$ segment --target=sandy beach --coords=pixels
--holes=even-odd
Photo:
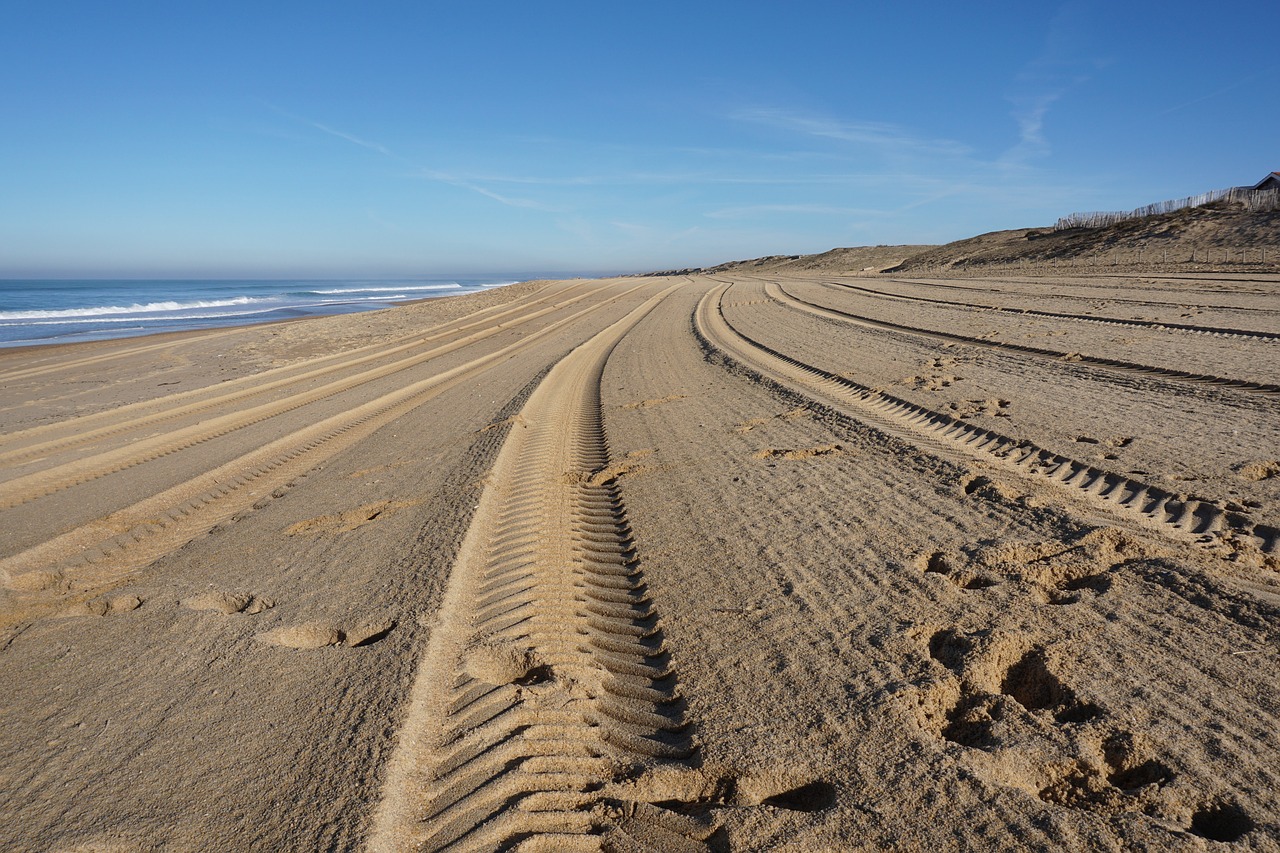
[[[1280,274],[1255,273],[849,275],[749,271],[527,283],[362,314],[0,353],[0,848],[17,851],[356,850],[1207,850],[1280,848]]]

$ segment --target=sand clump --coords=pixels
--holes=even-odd
[[[1239,472],[1243,479],[1254,482],[1270,479],[1280,473],[1280,461],[1272,460],[1250,462],[1242,466]]]

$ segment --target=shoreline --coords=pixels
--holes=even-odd
[[[435,294],[385,300],[376,297],[290,306],[282,306],[247,314],[228,314],[223,317],[152,317],[121,321],[119,331],[112,331],[112,323],[102,323],[94,327],[90,321],[70,316],[55,322],[49,317],[38,317],[43,322],[26,328],[58,325],[87,327],[38,339],[0,341],[0,350],[44,348],[54,346],[97,343],[107,341],[149,338],[159,335],[217,329],[246,328],[302,320],[370,313],[393,307],[480,293],[520,284],[523,280],[511,280],[496,276],[500,281],[464,284],[452,281],[445,287],[406,286],[406,290],[421,289],[436,290]],[[190,284],[220,285],[242,281],[252,286],[268,282],[279,284],[314,284],[314,280],[261,280],[257,279],[229,280],[183,280]],[[358,285],[367,281],[334,279],[321,282]],[[392,290],[388,287],[373,287],[367,290],[355,286],[351,293]],[[296,316],[279,316],[254,319],[253,314],[292,313]],[[8,321],[10,330],[24,328],[22,321]],[[78,284],[81,280],[57,279],[48,282]],[[377,285],[389,284],[390,280],[368,280]],[[105,284],[117,283],[114,279],[92,280]],[[187,304],[187,309],[198,307],[198,301]],[[133,280],[117,280],[123,284],[131,284]],[[367,305],[349,310],[349,305]],[[251,300],[275,297],[254,296]],[[35,283],[43,283],[47,280],[31,280]],[[147,323],[156,328],[149,331]],[[134,310],[143,306],[133,305]]]
[[[547,281],[543,279],[529,279],[463,293],[388,302],[379,307],[355,311],[331,313],[318,313],[295,317],[277,318],[251,322],[204,326],[187,329],[175,329],[88,340],[51,340],[45,343],[26,343],[0,344],[0,362],[11,354],[24,355],[64,348],[86,348],[98,345],[112,345],[124,341],[159,342],[167,340],[179,340],[187,336],[199,336],[203,333],[222,334],[237,330],[248,330],[332,318],[364,315],[423,304],[482,295],[489,292],[517,286],[533,281]]]

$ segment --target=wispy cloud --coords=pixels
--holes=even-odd
[[[1209,100],[1215,99],[1229,92],[1253,82],[1258,78],[1276,71],[1280,65],[1273,65],[1238,80],[1229,85],[1192,99],[1178,104],[1155,113],[1156,116],[1163,116]]]
[[[705,213],[704,216],[714,219],[735,219],[778,214],[791,215],[849,216],[871,216],[880,215],[881,211],[860,208],[813,204],[759,204],[723,208]]]
[[[315,128],[325,133],[379,153],[385,156],[401,159],[384,146],[378,143],[366,140],[316,121],[304,119],[300,119]]]
[[[1072,89],[1088,81],[1107,61],[1088,55],[1082,46],[1088,42],[1085,36],[1090,30],[1086,6],[1078,3],[1068,3],[1060,8],[1051,22],[1040,54],[1016,73],[1007,98],[1013,107],[1012,116],[1018,128],[1018,142],[1005,151],[999,160],[1004,167],[1020,167],[1035,159],[1047,157],[1052,151],[1044,128],[1050,109]]]
[[[1013,210],[1043,207],[1047,199],[1060,199],[1063,204],[1079,192],[1080,186],[1063,186],[1040,164],[1038,155],[1047,151],[1046,119],[1054,105],[1084,74],[1064,75],[1058,67],[1037,66],[1022,70],[1015,108],[1017,136],[986,156],[968,142],[927,135],[897,124],[800,113],[786,109],[759,106],[731,113],[731,120],[758,124],[811,139],[834,140],[839,145],[827,146],[832,165],[846,164],[856,167],[843,174],[835,169],[794,169],[782,176],[798,188],[786,198],[751,198],[754,203],[717,206],[703,212],[706,219],[744,221],[797,220],[807,215],[831,217],[847,230],[857,220],[873,222],[883,229],[918,218],[913,212],[923,208],[955,208],[960,198]],[[805,183],[831,188],[830,192],[800,188]],[[1081,67],[1078,63],[1067,70],[1075,73]]]
[[[753,123],[811,136],[866,146],[888,153],[907,152],[931,156],[942,155],[954,157],[968,156],[971,151],[969,147],[954,140],[929,138],[917,135],[898,125],[884,122],[853,122],[802,114],[780,109],[756,107],[732,112],[729,117],[737,121]]]
[[[279,113],[322,132],[374,152],[384,157],[411,165],[411,177],[442,183],[473,192],[506,206],[550,212],[559,212],[559,208],[531,199],[511,197],[491,190],[473,181],[444,172],[423,167],[397,154],[383,144],[363,138],[320,122],[273,107]]]
[[[1009,164],[1024,162],[1032,156],[1047,154],[1050,147],[1044,133],[1044,122],[1050,108],[1062,95],[1062,91],[1053,91],[1015,100],[1015,109],[1013,115],[1019,130],[1019,142],[1006,152],[1003,159]]]
[[[781,175],[775,173],[763,174],[749,174],[742,172],[684,171],[656,172],[620,172],[583,175],[519,175],[495,173],[446,173],[429,170],[415,170],[414,175],[456,183],[495,185],[564,187],[624,187],[712,185],[716,184],[778,186],[864,181],[882,182],[893,177],[882,173],[820,173]]]
[[[426,169],[419,169],[414,173],[421,178],[468,190],[510,207],[537,210],[548,212],[563,212],[562,209],[531,199],[512,197],[495,192],[474,182],[468,178],[441,171]]]

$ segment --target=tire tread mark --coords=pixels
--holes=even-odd
[[[599,849],[607,837],[643,850],[626,826],[639,819],[650,837],[660,828],[699,850],[711,832],[700,822],[688,833],[676,816],[650,804],[632,804],[631,810],[608,803],[602,789],[622,773],[655,761],[683,761],[695,750],[675,676],[634,550],[616,481],[595,481],[609,461],[600,403],[600,378],[612,348],[671,291],[669,287],[567,355],[530,397],[502,448],[450,576],[439,625],[433,630],[416,681],[369,842],[370,850],[522,849]],[[508,623],[493,610],[521,609],[520,620]],[[507,669],[485,669],[486,655],[498,655]],[[508,560],[511,549],[532,550],[533,559]]]
[[[995,461],[1011,469],[1098,499],[1098,504],[1166,533],[1180,537],[1228,534],[1257,546],[1264,553],[1280,552],[1280,528],[1259,524],[1207,501],[1179,496],[1144,482],[1122,476],[1052,452],[1025,440],[1016,440],[825,371],[773,349],[738,330],[723,315],[720,304],[728,285],[710,291],[700,302],[694,314],[694,331],[706,346],[750,368],[800,387],[807,396],[823,398],[857,410],[859,419],[868,420],[888,432],[918,445],[920,438],[936,441],[946,448]]]
[[[48,424],[0,435],[0,446],[11,446],[10,450],[0,451],[0,464],[72,449],[134,429],[140,429],[180,417],[194,414],[264,393],[281,385],[296,384],[376,359],[389,357],[436,340],[470,330],[547,301],[552,296],[536,291],[514,301],[475,311],[439,325],[388,341],[359,347],[334,354],[310,358],[214,385],[184,391]],[[145,347],[110,356],[114,358],[143,353],[155,348],[177,346],[177,341]],[[41,440],[40,436],[53,433],[54,437]],[[69,362],[68,367],[81,363]],[[563,301],[566,291],[559,295]]]
[[[1081,364],[1187,382],[1268,394],[1280,394],[1280,384],[1257,382],[1197,373],[1096,356],[1058,351],[1020,344],[989,340],[891,322],[867,317],[844,310],[816,304],[793,294],[778,282],[767,282],[765,292],[781,304],[819,316],[876,327],[999,350],[1014,352],[1045,358],[1060,365]],[[1064,360],[1069,356],[1073,359],[1069,362]]]
[[[148,563],[212,528],[215,524],[251,507],[262,495],[288,483],[326,459],[447,390],[471,380],[476,374],[581,318],[618,301],[645,285],[638,285],[578,311],[489,354],[404,387],[292,433],[225,464],[191,481],[158,493],[111,515],[118,520],[135,519],[123,533],[114,533],[86,546],[83,540],[98,528],[94,522],[0,560],[0,577],[9,585],[23,574],[39,573],[58,580],[71,572],[84,573],[91,565],[97,577],[117,576]],[[190,498],[189,492],[206,484],[208,489]],[[248,485],[258,485],[254,495],[246,492]]]
[[[1175,331],[1229,338],[1274,341],[1280,340],[1280,334],[1253,330],[1201,326],[1181,323],[1099,317],[1088,315],[987,305],[938,299],[927,297],[885,293],[874,289],[842,282],[825,282],[838,287],[865,293],[878,298],[934,303],[948,307],[1001,312],[1018,315],[1029,315],[1132,328],[1146,328],[1161,331]]]
[[[153,437],[147,437],[121,447],[16,478],[0,485],[0,509],[12,508],[73,486],[88,482],[203,443],[422,364],[432,359],[492,336],[504,329],[500,324],[417,354],[278,399],[265,402],[246,410],[239,410]],[[377,357],[367,356],[345,364],[267,383],[260,388],[237,391],[204,403],[179,406],[175,413],[140,419],[100,431],[88,431],[85,442],[132,430],[146,428],[173,418],[233,404],[243,397],[292,385]],[[65,451],[83,443],[78,438],[57,444],[54,450]],[[21,451],[24,457],[47,449],[41,445]],[[531,319],[563,305],[537,310],[524,319]],[[592,294],[587,293],[562,304],[571,304]]]
[[[0,381],[10,382],[52,372],[80,369],[103,362],[137,355],[155,350],[172,349],[192,340],[202,340],[234,335],[250,331],[252,326],[210,330],[202,334],[197,332],[189,333],[180,340],[171,340],[129,348],[123,351],[111,352],[70,360],[0,372]],[[545,285],[510,301],[476,310],[428,329],[427,334],[459,326],[483,317],[490,320],[497,316],[535,304],[548,298]],[[390,340],[345,351],[342,355],[316,357],[276,369],[287,370],[316,364],[377,349],[389,347],[421,338],[422,332],[395,337]],[[206,389],[197,389],[176,396],[190,395]],[[30,431],[45,430],[49,427],[37,427]],[[145,405],[148,401],[135,405]]]

